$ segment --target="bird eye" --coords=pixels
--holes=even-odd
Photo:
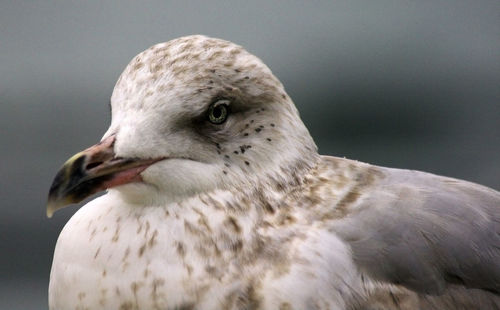
[[[228,108],[228,101],[226,100],[220,100],[210,105],[210,106],[208,110],[208,119],[211,123],[216,124],[221,124],[226,120],[229,113]]]

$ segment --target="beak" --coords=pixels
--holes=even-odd
[[[140,173],[152,164],[163,159],[149,159],[127,158],[116,157],[113,148],[115,140],[115,135],[112,135],[99,143],[73,156],[64,164],[56,175],[50,188],[46,212],[48,217],[51,218],[54,212],[70,204],[79,202],[91,195],[109,188],[133,182],[141,182],[142,180]]]

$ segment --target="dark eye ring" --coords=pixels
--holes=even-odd
[[[220,100],[216,102],[212,104],[211,104],[208,110],[208,119],[211,123],[216,124],[221,124],[225,122],[229,114],[228,100]]]

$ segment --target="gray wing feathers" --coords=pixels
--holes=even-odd
[[[421,293],[430,294],[441,294],[450,283],[491,291],[500,295],[500,193],[485,187],[471,183],[420,172],[376,167],[386,176],[361,193],[360,202],[350,208],[348,215],[335,224],[334,231],[351,245],[354,259],[363,272],[375,279],[401,285]]]

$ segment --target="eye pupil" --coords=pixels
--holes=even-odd
[[[220,118],[221,114],[222,116],[222,111],[220,107],[220,106],[216,107],[215,107],[213,111],[213,116],[216,118]]]
[[[208,119],[211,123],[216,124],[221,124],[227,119],[228,113],[228,105],[224,103],[227,100],[220,100],[211,105],[208,110]]]

